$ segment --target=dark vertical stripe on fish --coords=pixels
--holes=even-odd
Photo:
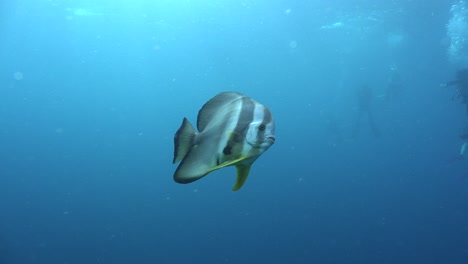
[[[242,96],[241,110],[234,131],[240,134],[245,136],[246,135],[250,125],[254,119],[255,102],[250,98],[246,96]]]

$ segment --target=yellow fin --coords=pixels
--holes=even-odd
[[[229,166],[234,165],[239,162],[244,160],[250,158],[250,156],[243,156],[239,158],[234,160],[228,161],[225,162],[214,167],[209,169],[208,172],[208,173],[221,168]]]
[[[232,190],[232,191],[236,191],[240,189],[244,184],[249,174],[251,166],[249,165],[237,165],[236,167],[237,171],[237,175],[236,182]]]

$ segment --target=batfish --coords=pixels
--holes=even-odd
[[[275,123],[269,108],[245,95],[235,92],[224,92],[217,95],[204,104],[198,114],[197,121],[197,131],[185,117],[174,137],[174,156],[173,163],[180,162],[174,174],[174,180],[179,183],[190,183],[203,177],[215,170],[230,166],[236,166],[237,176],[233,191],[238,191],[247,180],[252,163],[275,142]]]

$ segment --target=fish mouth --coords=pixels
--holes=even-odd
[[[274,143],[276,139],[275,136],[267,136],[266,138],[272,142]]]

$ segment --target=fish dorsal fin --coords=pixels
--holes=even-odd
[[[236,101],[240,99],[245,95],[235,92],[224,92],[217,95],[211,99],[206,103],[204,105],[200,110],[198,114],[197,123],[198,132],[202,132],[207,126],[210,121],[213,120],[216,115],[221,114],[220,111],[221,108]]]

